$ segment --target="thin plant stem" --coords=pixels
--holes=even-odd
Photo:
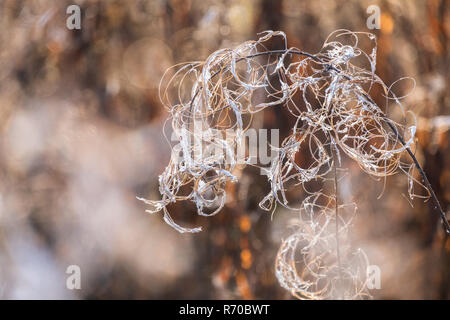
[[[450,234],[450,225],[446,217],[446,215],[442,208],[438,199],[424,171],[420,165],[417,159],[411,150],[406,144],[403,138],[398,131],[395,126],[389,118],[384,117],[388,124],[391,129],[398,138],[402,145],[406,146],[406,149],[410,157],[414,163],[420,174],[430,194],[434,204],[434,209],[437,209],[440,215],[443,224],[444,230],[446,234]]]
[[[336,163],[334,155],[333,150],[331,150],[331,154],[333,159],[334,179],[335,199],[335,226],[336,248],[336,252],[338,264],[339,279],[342,281],[342,269],[340,253],[339,236],[339,214],[338,193],[338,185],[337,172]]]

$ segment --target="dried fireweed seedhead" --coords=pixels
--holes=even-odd
[[[269,168],[264,168],[271,191],[259,202],[262,209],[270,211],[278,205],[301,212],[297,230],[281,244],[276,263],[276,273],[281,285],[300,298],[363,297],[367,295],[362,269],[367,260],[362,252],[339,247],[339,241],[344,239],[351,219],[342,218],[337,214],[342,205],[337,198],[336,167],[340,167],[342,153],[358,163],[361,169],[370,175],[384,178],[399,172],[405,173],[409,182],[408,194],[411,198],[416,197],[414,186],[421,186],[432,198],[441,215],[446,231],[450,233],[450,227],[425,175],[412,152],[416,128],[414,115],[404,109],[399,98],[392,92],[392,86],[387,86],[376,74],[376,38],[373,34],[338,30],[328,37],[318,53],[312,54],[293,48],[288,48],[285,33],[278,31],[264,31],[258,40],[245,42],[233,49],[227,48],[212,53],[206,60],[178,65],[169,70],[161,81],[160,98],[170,113],[173,131],[179,141],[177,150],[173,149],[171,160],[159,179],[160,200],[149,200],[138,198],[150,206],[149,213],[163,212],[165,221],[180,232],[199,232],[202,228],[185,228],[174,222],[166,207],[171,203],[187,199],[195,204],[199,215],[210,216],[218,213],[226,203],[225,184],[236,182],[238,178],[234,174],[238,161],[237,150],[251,124],[252,116],[268,107],[286,108],[297,121],[279,147],[269,146],[276,155]],[[329,181],[331,175],[336,182],[334,195],[310,192],[306,186],[310,181]],[[302,188],[308,196],[299,207],[291,205],[287,194],[293,186]],[[382,109],[370,96],[375,87],[385,96],[385,104]],[[282,38],[284,45],[282,49],[272,50],[266,48],[268,41],[275,37]],[[307,166],[299,164],[295,157],[299,153],[307,153],[312,160]],[[358,46],[362,38],[372,43],[372,51],[368,54]],[[414,170],[418,170],[422,179],[415,179]],[[337,227],[333,238],[330,228],[333,224]],[[333,200],[318,203],[316,197]],[[401,116],[395,121],[389,118],[390,114]],[[334,260],[330,249],[337,251]],[[225,135],[211,134],[212,130]],[[296,265],[299,258],[302,266]],[[301,257],[295,257],[298,250]],[[221,151],[211,153],[211,149]],[[249,158],[243,162],[250,164]]]

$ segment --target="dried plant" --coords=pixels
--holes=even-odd
[[[326,206],[317,205],[314,201],[318,200],[317,194],[308,198],[304,201],[302,210],[307,217],[298,221],[293,234],[283,241],[276,259],[276,275],[281,285],[299,299],[318,299],[335,298],[354,299],[366,297],[370,297],[366,285],[366,271],[369,264],[365,253],[360,249],[353,249],[345,239],[346,233],[351,220],[346,221],[338,216],[340,226],[339,235],[339,256],[335,253],[338,245],[335,231],[336,217],[333,210]],[[355,212],[356,206],[351,206]]]
[[[338,198],[338,183],[343,154],[356,161],[362,170],[370,175],[385,178],[402,171],[408,179],[410,199],[423,196],[415,192],[415,185],[427,191],[440,214],[446,232],[450,234],[450,227],[429,182],[413,153],[416,127],[414,115],[403,108],[399,98],[376,74],[376,39],[373,34],[338,30],[329,35],[318,54],[311,54],[288,46],[284,32],[265,31],[258,40],[245,42],[233,49],[226,48],[216,51],[204,61],[188,63],[176,66],[167,72],[161,83],[160,98],[171,114],[172,128],[179,141],[178,149],[173,152],[169,164],[159,179],[161,200],[138,199],[150,205],[149,213],[163,212],[165,221],[180,232],[199,232],[201,228],[185,228],[174,222],[167,209],[168,204],[183,200],[189,200],[196,204],[198,215],[208,216],[217,214],[226,203],[225,184],[239,180],[234,171],[239,161],[237,150],[251,124],[253,115],[269,107],[286,108],[297,121],[279,147],[270,146],[276,156],[269,168],[263,168],[272,190],[260,201],[260,207],[270,212],[279,205],[300,213],[294,233],[283,241],[276,260],[276,275],[281,285],[299,298],[368,298],[365,275],[366,255],[359,249],[354,251],[345,239],[356,208],[356,204],[342,204]],[[278,50],[267,50],[267,42],[280,36],[285,46]],[[324,184],[335,182],[331,192],[324,187],[319,191],[311,191],[309,186],[312,182]],[[298,198],[299,188],[306,196],[302,203],[296,207],[289,198],[294,190]],[[384,95],[385,105],[382,109],[370,96],[376,89]],[[361,40],[372,42],[372,50],[369,55],[358,46]],[[297,160],[299,152],[310,157],[307,165]],[[395,121],[389,118],[388,113],[400,119]],[[177,93],[175,100],[171,98],[173,91]],[[245,158],[243,163],[250,164],[249,158]],[[218,149],[223,152],[210,152]]]

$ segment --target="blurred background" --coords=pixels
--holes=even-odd
[[[418,147],[416,152],[445,210],[449,210],[450,198],[450,55],[450,2],[445,0],[390,1],[208,0],[99,1],[1,0],[0,8],[0,298],[115,299],[259,299],[291,299],[290,294],[280,287],[274,275],[274,260],[281,240],[289,235],[288,222],[295,214],[278,209],[272,217],[257,206],[269,188],[258,170],[245,169],[238,184],[230,186],[228,203],[221,213],[211,218],[198,217],[191,206],[181,203],[169,208],[178,223],[188,226],[201,225],[205,231],[197,234],[180,234],[165,224],[161,215],[147,215],[144,204],[136,200],[135,196],[158,200],[158,177],[169,160],[170,150],[162,132],[168,114],[159,101],[157,87],[166,68],[181,62],[205,59],[213,51],[255,38],[263,30],[282,30],[287,34],[288,44],[309,52],[317,52],[328,34],[340,28],[367,32],[368,5],[375,4],[381,8],[381,30],[373,30],[378,39],[377,73],[388,85],[404,76],[414,77],[418,86],[404,101],[405,106],[416,113],[418,120]],[[370,290],[375,299],[450,299],[450,241],[443,238],[438,216],[429,203],[417,199],[408,203],[406,178],[400,175],[388,178],[383,198],[377,199],[383,188],[383,181],[376,182],[348,161],[348,174],[343,186],[358,204],[358,213],[353,229],[355,244],[365,250],[371,263],[381,267],[381,290]],[[290,114],[277,107],[264,112],[262,125],[267,128],[284,128]],[[66,9],[72,3],[81,7],[81,30],[68,30]],[[66,289],[68,265],[78,265],[81,270],[81,290]]]

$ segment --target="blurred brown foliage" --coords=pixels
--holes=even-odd
[[[66,23],[68,1],[26,1],[4,0],[0,5],[0,298],[244,298],[290,298],[289,294],[279,287],[274,275],[273,260],[292,213],[278,210],[272,218],[258,208],[258,201],[268,188],[256,170],[246,169],[240,183],[229,187],[234,196],[219,215],[207,219],[184,214],[194,208],[175,204],[171,210],[174,216],[187,224],[200,224],[205,228],[201,234],[182,235],[165,225],[160,216],[149,216],[144,213],[145,206],[135,199],[136,195],[155,199],[159,197],[157,177],[168,161],[170,149],[162,134],[167,113],[160,105],[157,89],[160,79],[167,67],[180,62],[204,59],[213,51],[256,37],[257,33],[268,29],[285,31],[290,45],[315,53],[329,33],[340,28],[366,32],[367,8],[372,1],[166,0],[144,1],[73,0],[82,10],[81,30],[67,30]],[[388,85],[403,76],[414,77],[417,87],[399,87],[398,92],[410,93],[403,103],[418,116],[418,156],[444,208],[448,210],[450,203],[450,72],[450,3],[445,0],[409,1],[380,0],[381,30],[372,30],[378,38],[377,73]],[[401,176],[388,179],[382,199],[376,199],[383,188],[383,181],[375,182],[351,166],[343,189],[351,191],[359,209],[354,228],[355,240],[382,271],[382,289],[371,292],[375,298],[450,298],[450,240],[443,239],[438,216],[427,203],[415,199],[412,208],[405,196],[406,182]],[[263,127],[289,130],[288,114],[279,109],[269,109],[261,120]],[[66,267],[73,264],[80,265],[82,273],[82,290],[66,290]]]

